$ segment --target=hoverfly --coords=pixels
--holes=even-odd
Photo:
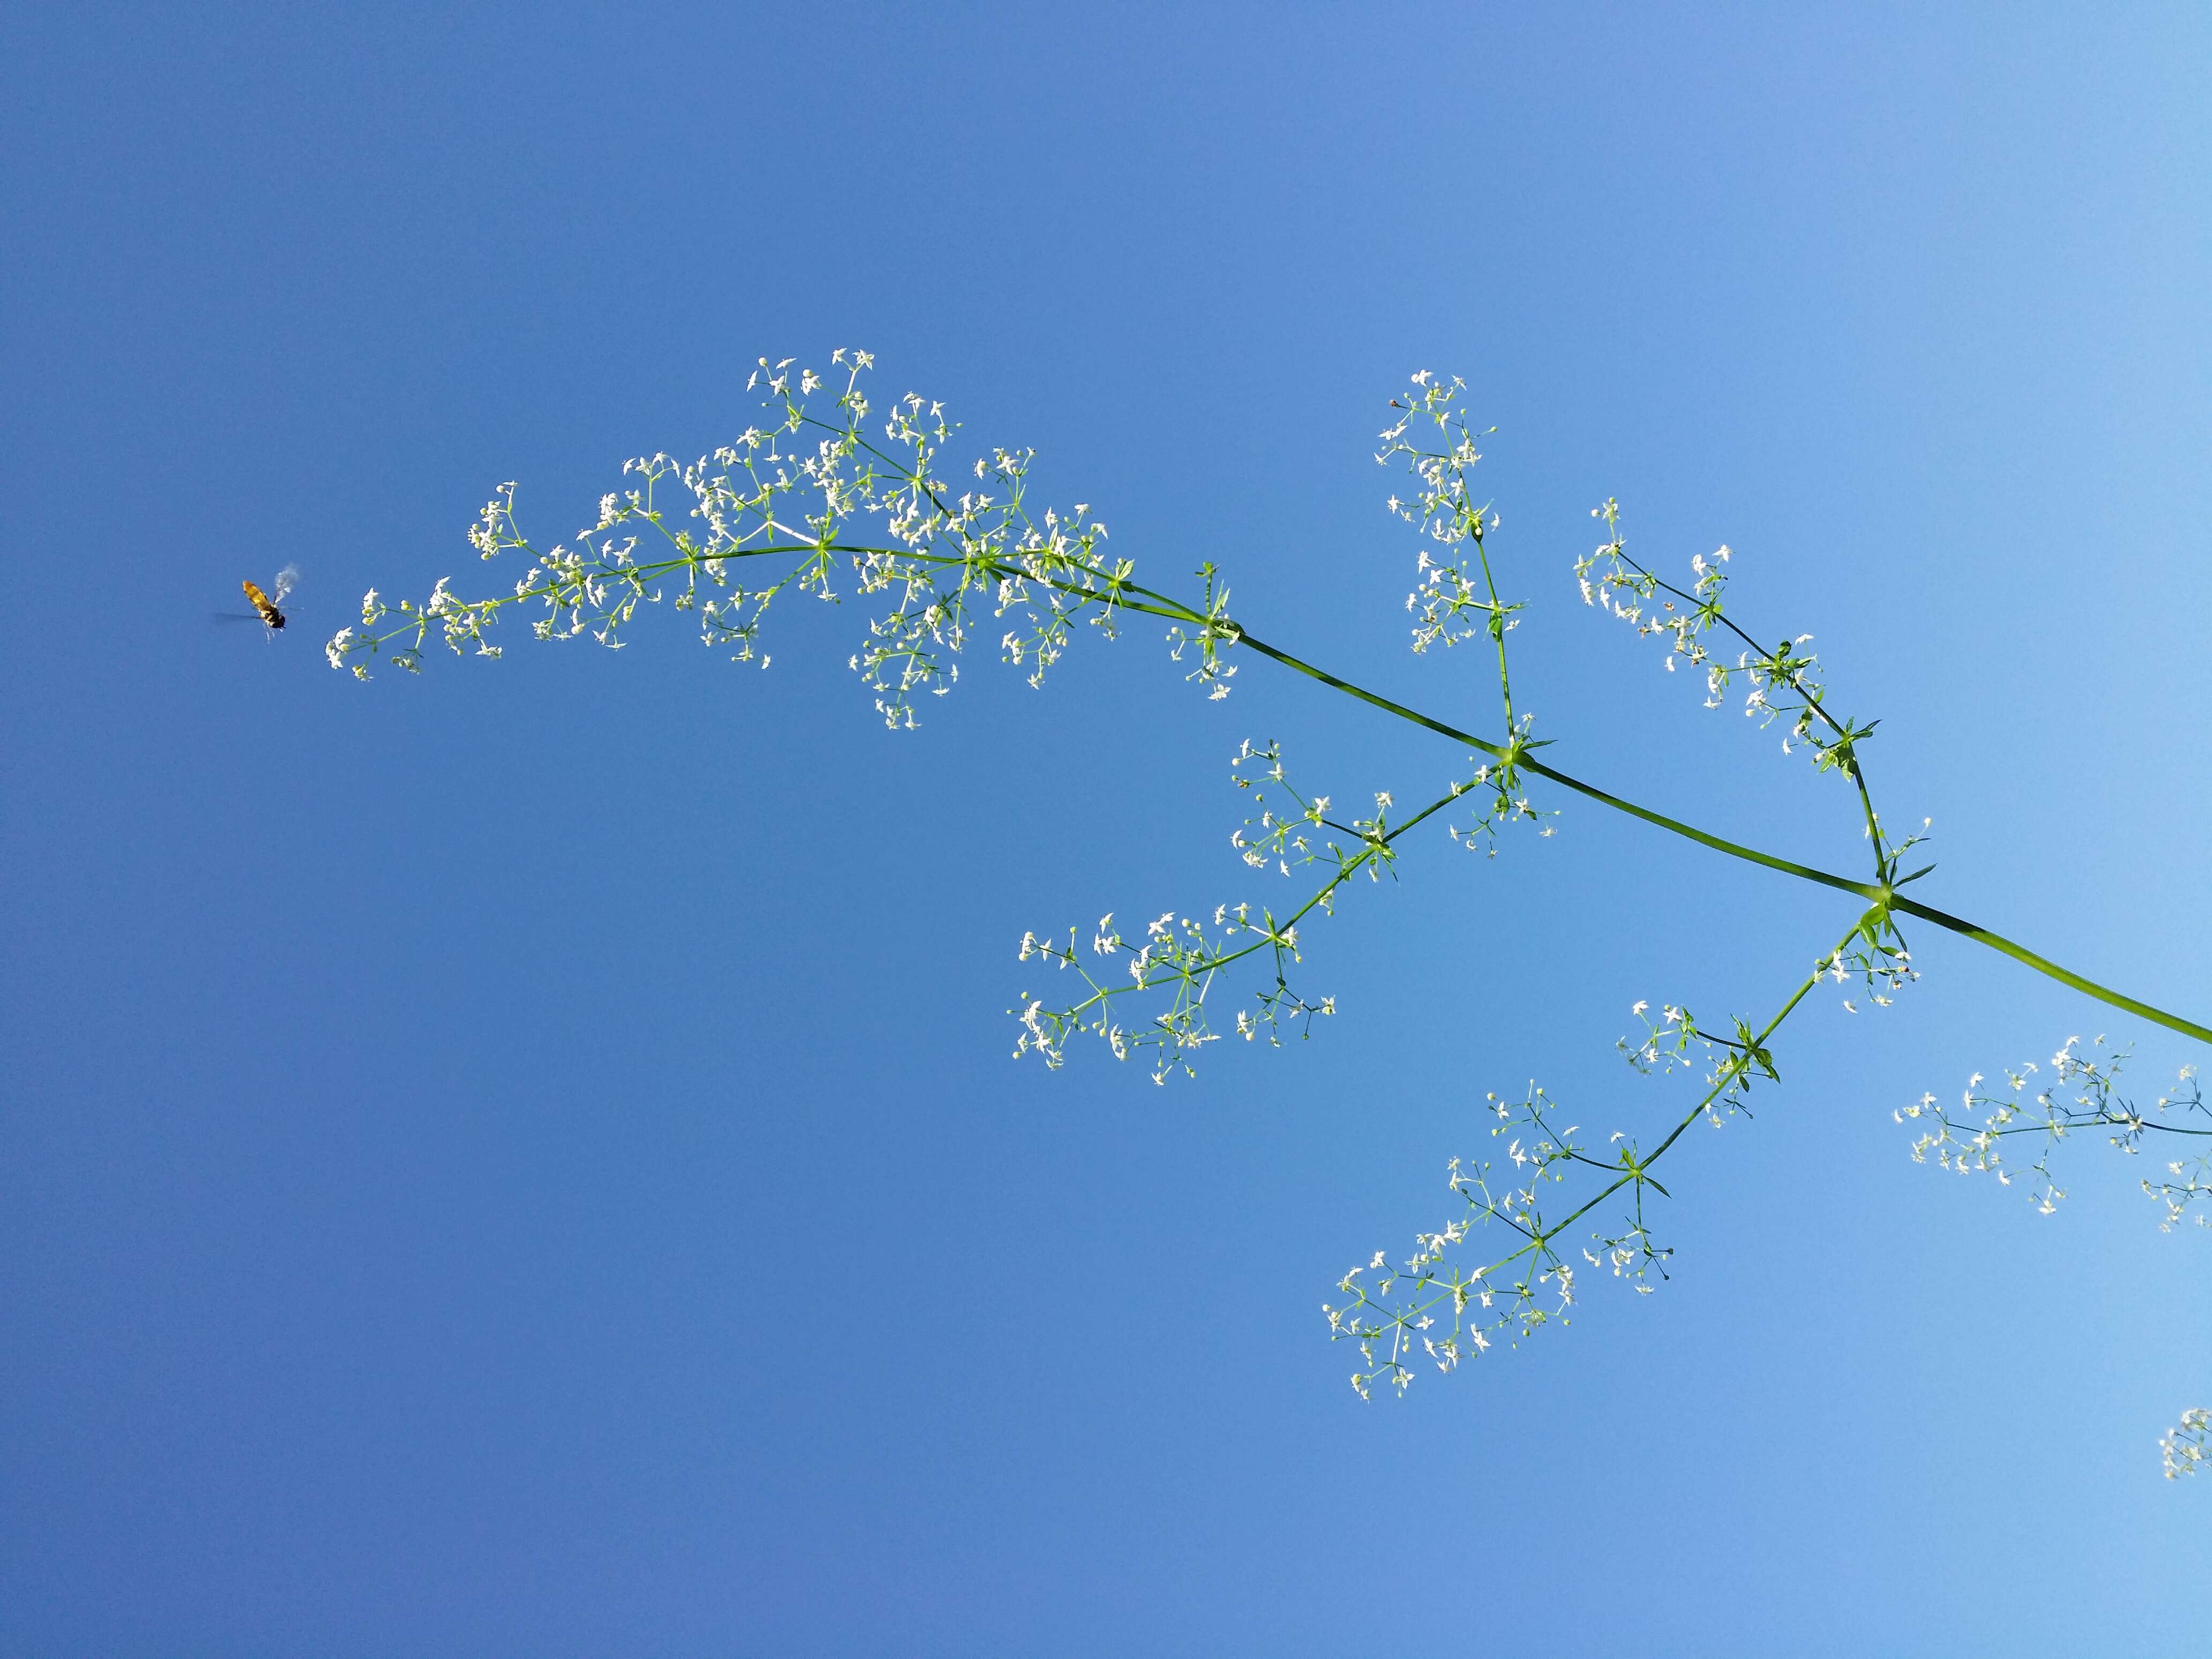
[[[217,613],[222,620],[260,621],[272,632],[284,628],[288,620],[279,605],[297,583],[299,574],[297,564],[287,564],[273,579],[268,592],[249,579],[241,583],[244,594],[255,611],[251,617],[244,613]]]

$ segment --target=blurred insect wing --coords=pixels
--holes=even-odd
[[[297,584],[300,574],[296,562],[289,563],[277,573],[273,580],[270,598],[272,604],[281,604]]]

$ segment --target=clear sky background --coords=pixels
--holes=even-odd
[[[1451,1216],[1445,1160],[1482,1146],[1481,1095],[1539,1078],[1585,1122],[1647,1131],[1680,1102],[1613,1053],[1637,997],[1754,1014],[1850,921],[1850,907],[1583,805],[1487,864],[1433,836],[1311,937],[1307,982],[1343,1012],[1295,1050],[1223,1045],[1168,1090],[1085,1048],[1058,1075],[1008,1060],[1021,932],[1274,895],[1234,860],[1231,751],[1268,735],[1340,799],[1446,782],[1455,751],[1251,662],[1225,703],[1187,689],[1149,627],[1078,649],[1041,694],[982,657],[917,733],[886,734],[845,665],[860,614],[793,610],[766,673],[728,665],[663,614],[624,653],[535,646],[356,685],[320,655],[367,588],[489,587],[461,532],[501,480],[550,538],[582,524],[629,453],[702,451],[744,427],[754,358],[873,349],[882,388],[944,398],[976,441],[1036,445],[1043,495],[1091,502],[1156,586],[1215,559],[1256,632],[1445,715],[1490,720],[1483,662],[1405,651],[1413,546],[1370,457],[1383,402],[1416,367],[1467,377],[1522,626],[1517,684],[1559,765],[1723,830],[1832,868],[1863,856],[1845,797],[1574,600],[1591,504],[1617,494],[1634,550],[1674,570],[1724,540],[1755,627],[1815,634],[1893,821],[1936,820],[1930,900],[2200,1019],[2212,1005],[2203,491],[2212,447],[2212,15],[2202,6],[1513,7],[1370,6],[15,9],[6,21],[0,451],[14,550],[0,763],[6,1079],[0,1109],[0,1651],[28,1654],[2154,1653],[2203,1641],[2212,1483],[2159,1479],[2156,1437],[2212,1390],[2212,1235],[2160,1235],[2134,1164],[2094,1140],[2070,1148],[2061,1212],[1910,1163],[1893,1107],[2098,1031],[2135,1041],[2148,1090],[2201,1053],[1941,935],[1915,937],[1927,978],[1878,1018],[1815,998],[1778,1049],[1786,1089],[1671,1160],[1675,1280],[1648,1299],[1595,1285],[1571,1328],[1363,1405],[1318,1313],[1345,1268]],[[283,637],[206,620],[290,559],[305,571]]]

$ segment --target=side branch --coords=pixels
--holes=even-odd
[[[1574,1126],[1555,1130],[1547,1118],[1543,1094],[1534,1087],[1521,1122],[1537,1137],[1530,1147],[1516,1138],[1510,1147],[1515,1188],[1496,1192],[1488,1163],[1470,1170],[1454,1159],[1452,1185],[1470,1204],[1471,1216],[1419,1238],[1417,1255],[1395,1267],[1382,1252],[1338,1284],[1352,1301],[1325,1310],[1334,1339],[1357,1341],[1364,1367],[1351,1379],[1363,1396],[1375,1380],[1385,1378],[1402,1391],[1413,1377],[1408,1361],[1418,1346],[1445,1371],[1488,1348],[1494,1335],[1525,1335],[1568,1312],[1575,1299],[1576,1269],[1559,1254],[1560,1238],[1601,1206],[1626,1193],[1632,1196],[1635,1211],[1626,1232],[1596,1241],[1602,1254],[1584,1250],[1585,1259],[1642,1283],[1648,1267],[1662,1268],[1667,1251],[1654,1248],[1643,1216],[1644,1188],[1666,1192],[1650,1172],[1698,1119],[1739,1109],[1756,1074],[1778,1077],[1768,1045],[1781,1026],[1866,929],[1880,925],[1881,906],[1866,913],[1756,1033],[1740,1021],[1741,1043],[1727,1043],[1706,1090],[1656,1148],[1643,1154],[1631,1140],[1611,1164],[1589,1156],[1573,1141]],[[1447,1252],[1471,1237],[1471,1226],[1500,1221],[1521,1240],[1507,1255],[1472,1270],[1443,1266]],[[1597,1189],[1555,1220],[1540,1214],[1541,1188],[1565,1179],[1569,1164],[1594,1168],[1606,1177]],[[1559,1300],[1556,1310],[1540,1306],[1536,1297],[1548,1286]],[[1450,1318],[1448,1334],[1430,1336],[1441,1312]]]

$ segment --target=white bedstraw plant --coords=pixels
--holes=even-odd
[[[1682,1005],[1634,1006],[1625,1057],[1647,1074],[1686,1068],[1697,1081],[1656,1136],[1586,1130],[1539,1087],[1486,1100],[1492,1152],[1449,1165],[1453,1214],[1402,1258],[1381,1251],[1343,1277],[1323,1309],[1330,1334],[1358,1352],[1353,1387],[1404,1389],[1425,1364],[1442,1370],[1570,1316],[1584,1275],[1653,1291],[1671,1256],[1648,1226],[1660,1166],[1697,1122],[1721,1125],[1780,1079],[1773,1048],[1783,1025],[1823,981],[1852,988],[1844,1009],[1880,1008],[1919,975],[1902,927],[1908,920],[1978,944],[2166,1032],[2212,1045],[2212,1028],[2097,984],[1992,931],[1918,902],[1905,890],[1935,866],[1905,867],[1922,836],[1893,836],[1875,810],[1862,755],[1876,726],[1836,713],[1808,634],[1749,633],[1726,608],[1729,549],[1692,558],[1683,586],[1630,555],[1613,500],[1593,510],[1605,538],[1572,568],[1582,600],[1659,644],[1666,672],[1690,671],[1711,708],[1732,703],[1844,784],[1869,850],[1861,875],[1832,874],[1729,840],[1580,781],[1540,759],[1530,714],[1516,704],[1508,652],[1523,605],[1501,596],[1492,542],[1500,519],[1473,487],[1480,438],[1461,410],[1462,382],[1419,373],[1395,399],[1376,459],[1406,477],[1387,505],[1416,535],[1412,649],[1469,646],[1495,656],[1500,707],[1492,736],[1478,735],[1347,681],[1244,630],[1210,562],[1187,598],[1139,584],[1087,505],[1040,508],[1030,500],[1030,451],[994,448],[948,467],[956,428],[939,404],[909,393],[878,408],[863,386],[870,354],[840,349],[825,374],[763,360],[749,384],[763,395],[762,422],[696,461],[642,456],[569,543],[539,548],[517,523],[514,484],[501,485],[468,535],[483,560],[514,556],[526,567],[507,592],[467,600],[441,580],[423,601],[365,599],[361,619],[328,643],[331,665],[366,679],[374,661],[419,672],[430,643],[495,658],[493,629],[509,609],[529,616],[535,637],[621,647],[642,607],[689,612],[706,643],[766,668],[763,624],[780,597],[864,600],[872,613],[850,659],[888,726],[912,728],[925,699],[952,690],[964,647],[981,636],[1036,686],[1085,625],[1111,638],[1131,616],[1160,625],[1188,680],[1218,701],[1246,659],[1306,676],[1385,716],[1426,729],[1465,758],[1426,802],[1401,809],[1388,791],[1350,811],[1292,783],[1278,744],[1246,742],[1231,763],[1249,810],[1231,842],[1251,876],[1304,882],[1285,905],[1236,898],[1202,912],[1022,938],[1018,956],[1070,990],[1020,997],[1013,1052],[1058,1067],[1078,1037],[1094,1036],[1162,1083],[1223,1036],[1278,1043],[1336,1012],[1333,999],[1292,988],[1308,930],[1359,879],[1393,875],[1404,838],[1433,819],[1455,844],[1493,856],[1513,834],[1553,835],[1559,799],[1576,793],[1709,849],[1846,896],[1845,925],[1808,954],[1802,975],[1766,1014],[1702,1023]],[[2051,1159],[2076,1131],[2092,1130],[2158,1170],[2141,1182],[2167,1230],[2212,1214],[2212,1121],[2191,1066],[2148,1108],[2117,1093],[2122,1061],[2099,1037],[2086,1055],[2071,1037],[2042,1073],[2026,1065],[1993,1094],[1972,1078],[1956,1112],[1929,1095],[1897,1113],[1920,1129],[1913,1158],[2009,1183],[2008,1145],[2031,1136],[2030,1199],[2048,1213],[2063,1196]],[[2212,1461],[2212,1412],[2190,1409],[2160,1443],[2169,1478]]]

